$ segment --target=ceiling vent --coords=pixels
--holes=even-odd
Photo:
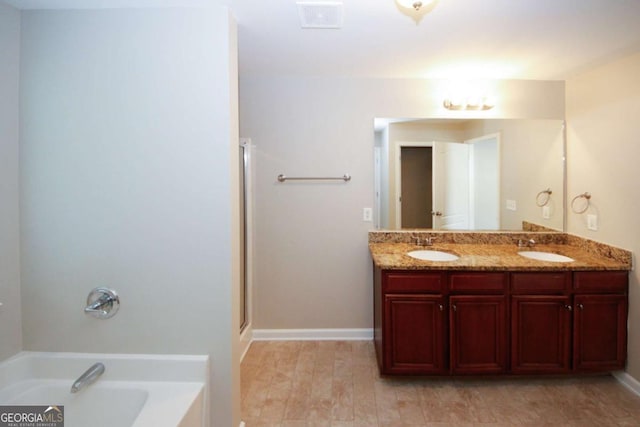
[[[301,26],[304,29],[338,29],[342,27],[343,21],[343,4],[340,2],[300,1],[297,3]]]

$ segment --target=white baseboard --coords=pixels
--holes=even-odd
[[[280,341],[303,340],[373,340],[373,329],[365,329],[257,329],[253,330],[253,340],[258,341]]]
[[[611,374],[622,384],[637,395],[640,396],[640,382],[633,377],[627,373],[623,371],[616,371]]]
[[[240,352],[241,356],[239,361],[242,362],[245,356],[248,351],[252,341],[253,341],[253,332],[252,325],[248,324],[241,333],[239,338],[240,346]]]

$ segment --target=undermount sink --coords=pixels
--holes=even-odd
[[[548,252],[534,251],[522,251],[517,253],[524,257],[540,261],[555,262],[573,262],[575,259],[562,255]]]
[[[458,256],[450,253],[436,250],[413,250],[415,251],[408,252],[407,255],[413,258],[421,260],[432,261],[454,261],[460,258]]]

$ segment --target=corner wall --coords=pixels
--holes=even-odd
[[[568,211],[568,231],[574,234],[620,247],[632,251],[637,265],[637,256],[640,251],[640,199],[638,195],[640,147],[638,140],[640,133],[640,122],[637,115],[640,107],[640,54],[636,54],[584,73],[567,81],[566,102],[567,106],[568,180],[568,202],[577,195],[586,192],[591,192],[591,206],[586,214],[578,214]],[[640,382],[640,273],[636,267],[630,274],[628,337],[628,359],[627,372]],[[598,215],[598,231],[587,230],[587,214]]]
[[[217,425],[239,425],[239,356],[237,352],[237,220],[234,205],[237,201],[237,106],[236,27],[226,8],[198,8],[70,10],[23,12],[22,29],[21,133],[22,286],[24,344],[25,350],[129,353],[209,354],[211,361],[211,423]],[[99,285],[115,289],[121,297],[121,309],[113,319],[99,321],[82,313],[88,292]]]
[[[22,345],[20,287],[19,228],[19,173],[18,169],[19,143],[19,74],[20,52],[20,12],[0,0],[0,207],[0,302],[4,305],[0,306],[0,361],[20,352]]]

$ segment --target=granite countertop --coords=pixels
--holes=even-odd
[[[624,260],[607,257],[597,253],[586,250],[583,247],[565,244],[537,244],[532,248],[520,248],[514,244],[475,244],[435,243],[431,246],[424,247],[409,243],[369,243],[369,247],[372,258],[376,266],[382,269],[411,270],[429,269],[434,270],[527,271],[562,271],[585,270],[599,271],[630,270],[632,265]],[[454,261],[439,262],[418,260],[406,255],[407,252],[420,249],[442,251],[451,253],[461,257]],[[574,259],[574,262],[551,262],[534,260],[518,255],[518,252],[528,250],[557,253]]]

